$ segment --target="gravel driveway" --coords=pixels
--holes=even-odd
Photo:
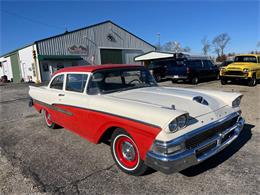
[[[226,149],[201,164],[175,174],[165,175],[159,172],[155,172],[139,177],[130,176],[123,173],[116,167],[111,156],[109,146],[104,144],[95,145],[64,129],[51,130],[45,126],[41,117],[34,109],[28,107],[28,84],[21,84],[0,86],[0,165],[0,194],[39,194],[43,193],[52,194],[122,194],[194,194],[259,194],[260,190],[260,98],[260,83],[255,88],[242,85],[228,85],[222,86],[219,81],[214,81],[200,84],[196,86],[185,84],[174,84],[167,81],[159,84],[164,86],[185,87],[240,92],[244,95],[241,105],[246,122],[245,128],[237,140]]]

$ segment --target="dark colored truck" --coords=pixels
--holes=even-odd
[[[148,68],[152,73],[156,80],[156,81],[160,82],[163,79],[170,79],[174,82],[180,80],[191,82],[192,84],[196,84],[201,80],[217,79],[219,76],[219,68],[211,62],[212,61],[205,56],[195,56],[197,57],[183,55],[182,57],[176,57],[158,60],[151,62]]]

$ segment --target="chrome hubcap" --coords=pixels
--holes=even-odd
[[[51,117],[49,113],[47,116],[48,121],[49,120],[51,120]]]
[[[132,144],[128,142],[124,142],[122,145],[122,153],[124,158],[130,161],[133,161],[135,158],[135,154],[136,156],[135,150]]]

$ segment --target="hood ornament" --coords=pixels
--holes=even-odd
[[[193,101],[195,101],[201,104],[205,105],[209,105],[207,101],[201,96],[197,96],[193,98]]]

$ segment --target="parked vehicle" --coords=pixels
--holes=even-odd
[[[224,86],[228,81],[234,81],[243,80],[247,82],[249,86],[253,86],[257,85],[257,80],[260,79],[260,54],[241,54],[243,55],[238,55],[234,57],[234,62],[225,67],[222,67],[220,71],[220,76],[221,82]]]
[[[229,65],[230,64],[234,62],[233,60],[226,60],[222,62],[219,66],[220,67],[224,67]]]
[[[217,79],[219,74],[219,68],[212,63],[206,56],[199,56],[183,55],[179,55],[179,56],[172,58],[157,60],[152,62],[148,67],[153,73],[153,75],[158,83],[159,82],[164,78],[169,79],[170,79],[174,82],[175,81],[182,80],[191,82],[193,84],[197,84],[200,80],[211,79]]]
[[[142,66],[130,65],[104,65],[100,66],[85,66],[66,68],[57,71],[47,86],[38,87],[30,86],[29,93],[32,99],[30,104],[34,106],[38,112],[42,113],[46,124],[49,128],[54,128],[58,125],[67,128],[93,143],[110,142],[111,152],[118,167],[126,173],[134,175],[142,175],[149,167],[167,174],[179,171],[202,162],[232,143],[236,139],[243,128],[244,120],[240,115],[240,101],[243,96],[239,93],[231,93],[215,91],[162,87],[158,86],[148,70]]]

